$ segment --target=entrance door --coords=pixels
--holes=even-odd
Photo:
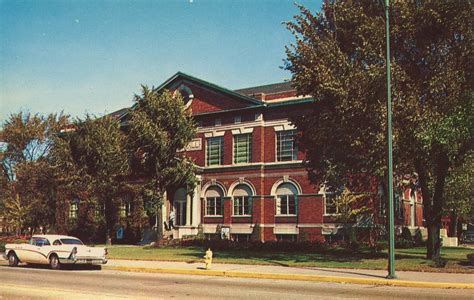
[[[186,225],[186,202],[187,196],[186,189],[182,188],[180,188],[175,192],[173,202],[173,204],[175,211],[176,214],[175,225],[180,226]]]
[[[176,224],[177,226],[181,226],[186,225],[186,202],[185,200],[183,201],[177,201],[175,202],[176,220]]]

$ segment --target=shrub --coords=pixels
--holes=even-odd
[[[408,241],[412,241],[413,239],[413,237],[410,230],[406,227],[404,227],[403,226],[402,231],[400,238]]]
[[[256,223],[253,229],[250,239],[253,242],[261,242],[261,236],[262,230],[260,224]]]
[[[349,241],[346,242],[344,246],[345,248],[350,250],[356,252],[360,250],[361,243],[359,241],[357,237],[357,229],[353,227],[351,227],[349,233]]]
[[[386,241],[377,241],[374,246],[371,248],[373,252],[377,252],[378,253],[389,248],[388,242]]]
[[[4,241],[0,241],[0,253],[5,252],[5,248],[6,242]]]
[[[196,234],[196,239],[200,239],[201,240],[205,238],[204,229],[202,224],[199,224],[197,229],[198,231],[197,236]]]
[[[472,254],[467,254],[467,258],[471,266],[474,266],[474,253],[470,253]]]
[[[216,227],[216,232],[214,236],[214,239],[217,240],[221,240],[222,238],[222,224],[218,224]]]
[[[415,233],[415,235],[413,239],[416,247],[417,245],[418,247],[426,245],[423,239],[422,233],[420,229],[417,229]]]
[[[411,240],[409,240],[401,238],[395,240],[395,247],[398,248],[402,249],[413,248],[414,246],[414,242]]]

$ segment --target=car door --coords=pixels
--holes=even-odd
[[[47,256],[48,246],[50,246],[48,239],[41,237],[33,237],[31,242],[26,252],[28,252],[28,261],[25,262],[36,263],[48,263]]]
[[[53,247],[50,242],[47,238],[46,238],[42,240],[42,243],[37,246],[38,255],[37,258],[37,263],[46,264],[50,263],[49,262],[48,256],[49,254],[53,249]]]

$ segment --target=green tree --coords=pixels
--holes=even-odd
[[[470,222],[474,221],[474,153],[471,151],[462,164],[458,165],[452,166],[450,171],[446,180],[446,190],[445,215],[449,215],[451,219],[449,236],[458,236],[458,220],[460,219],[466,222]]]
[[[348,174],[366,173],[386,182],[386,87],[384,14],[379,1],[368,0],[354,1],[324,1],[321,13],[313,14],[303,6],[293,21],[286,24],[297,40],[286,49],[287,57],[284,67],[292,73],[292,82],[300,94],[313,95],[316,101],[311,112],[294,121],[301,134],[300,146],[306,151],[310,178],[315,182],[332,182],[344,181]],[[393,113],[394,170],[396,177],[409,174],[417,175],[422,193],[428,231],[427,258],[437,258],[440,254],[440,240],[439,233],[445,198],[445,182],[451,171],[451,166],[462,163],[473,144],[472,57],[472,5],[470,1],[441,1],[392,1],[390,6]]]
[[[68,117],[64,115],[51,114],[47,116],[34,115],[20,112],[9,117],[2,126],[0,133],[0,155],[2,171],[2,190],[5,190],[0,195],[0,200],[5,208],[1,211],[6,219],[10,219],[18,232],[27,227],[36,228],[40,226],[49,227],[54,224],[55,216],[54,186],[52,173],[47,158],[55,137],[64,125],[68,123]]]
[[[121,131],[119,121],[109,115],[97,119],[87,115],[83,120],[79,119],[74,122],[74,129],[64,134],[56,140],[55,146],[52,150],[51,156],[61,191],[58,198],[60,210],[67,213],[69,201],[76,197],[83,202],[81,206],[83,210],[80,214],[84,219],[81,223],[92,225],[95,211],[103,213],[106,230],[105,242],[110,243],[115,227],[118,223],[118,207],[120,203],[121,189],[129,169],[127,153],[125,149],[125,134]]]
[[[362,200],[368,196],[365,194],[358,194],[351,192],[346,186],[342,191],[342,192],[335,196],[334,200],[334,204],[336,208],[338,221],[342,222],[343,226],[344,233],[344,238],[347,238],[348,232],[348,225],[355,222],[358,216],[360,216],[365,213],[370,209]]]
[[[179,93],[174,95],[168,91],[163,91],[143,86],[142,95],[135,95],[135,106],[131,109],[129,122],[127,127],[128,135],[128,145],[131,156],[132,173],[136,176],[145,178],[149,181],[142,187],[146,203],[145,208],[150,216],[155,216],[157,228],[161,228],[161,207],[166,189],[172,186],[182,185],[191,190],[195,187],[194,165],[189,159],[179,153],[192,139],[195,135],[195,127],[190,112],[185,110],[183,99]]]

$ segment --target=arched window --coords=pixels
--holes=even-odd
[[[190,105],[194,97],[194,95],[191,89],[187,86],[183,84],[176,89],[175,93],[175,95],[178,91],[181,95],[186,108]]]
[[[206,216],[220,216],[222,215],[223,201],[223,196],[224,194],[221,188],[215,185],[209,187],[206,191],[205,196],[205,210]]]
[[[276,193],[276,215],[297,215],[297,203],[298,189],[291,183],[287,182],[278,186]]]
[[[249,186],[244,184],[240,184],[236,186],[233,192],[233,215],[238,216],[248,216],[252,214],[252,191]]]

